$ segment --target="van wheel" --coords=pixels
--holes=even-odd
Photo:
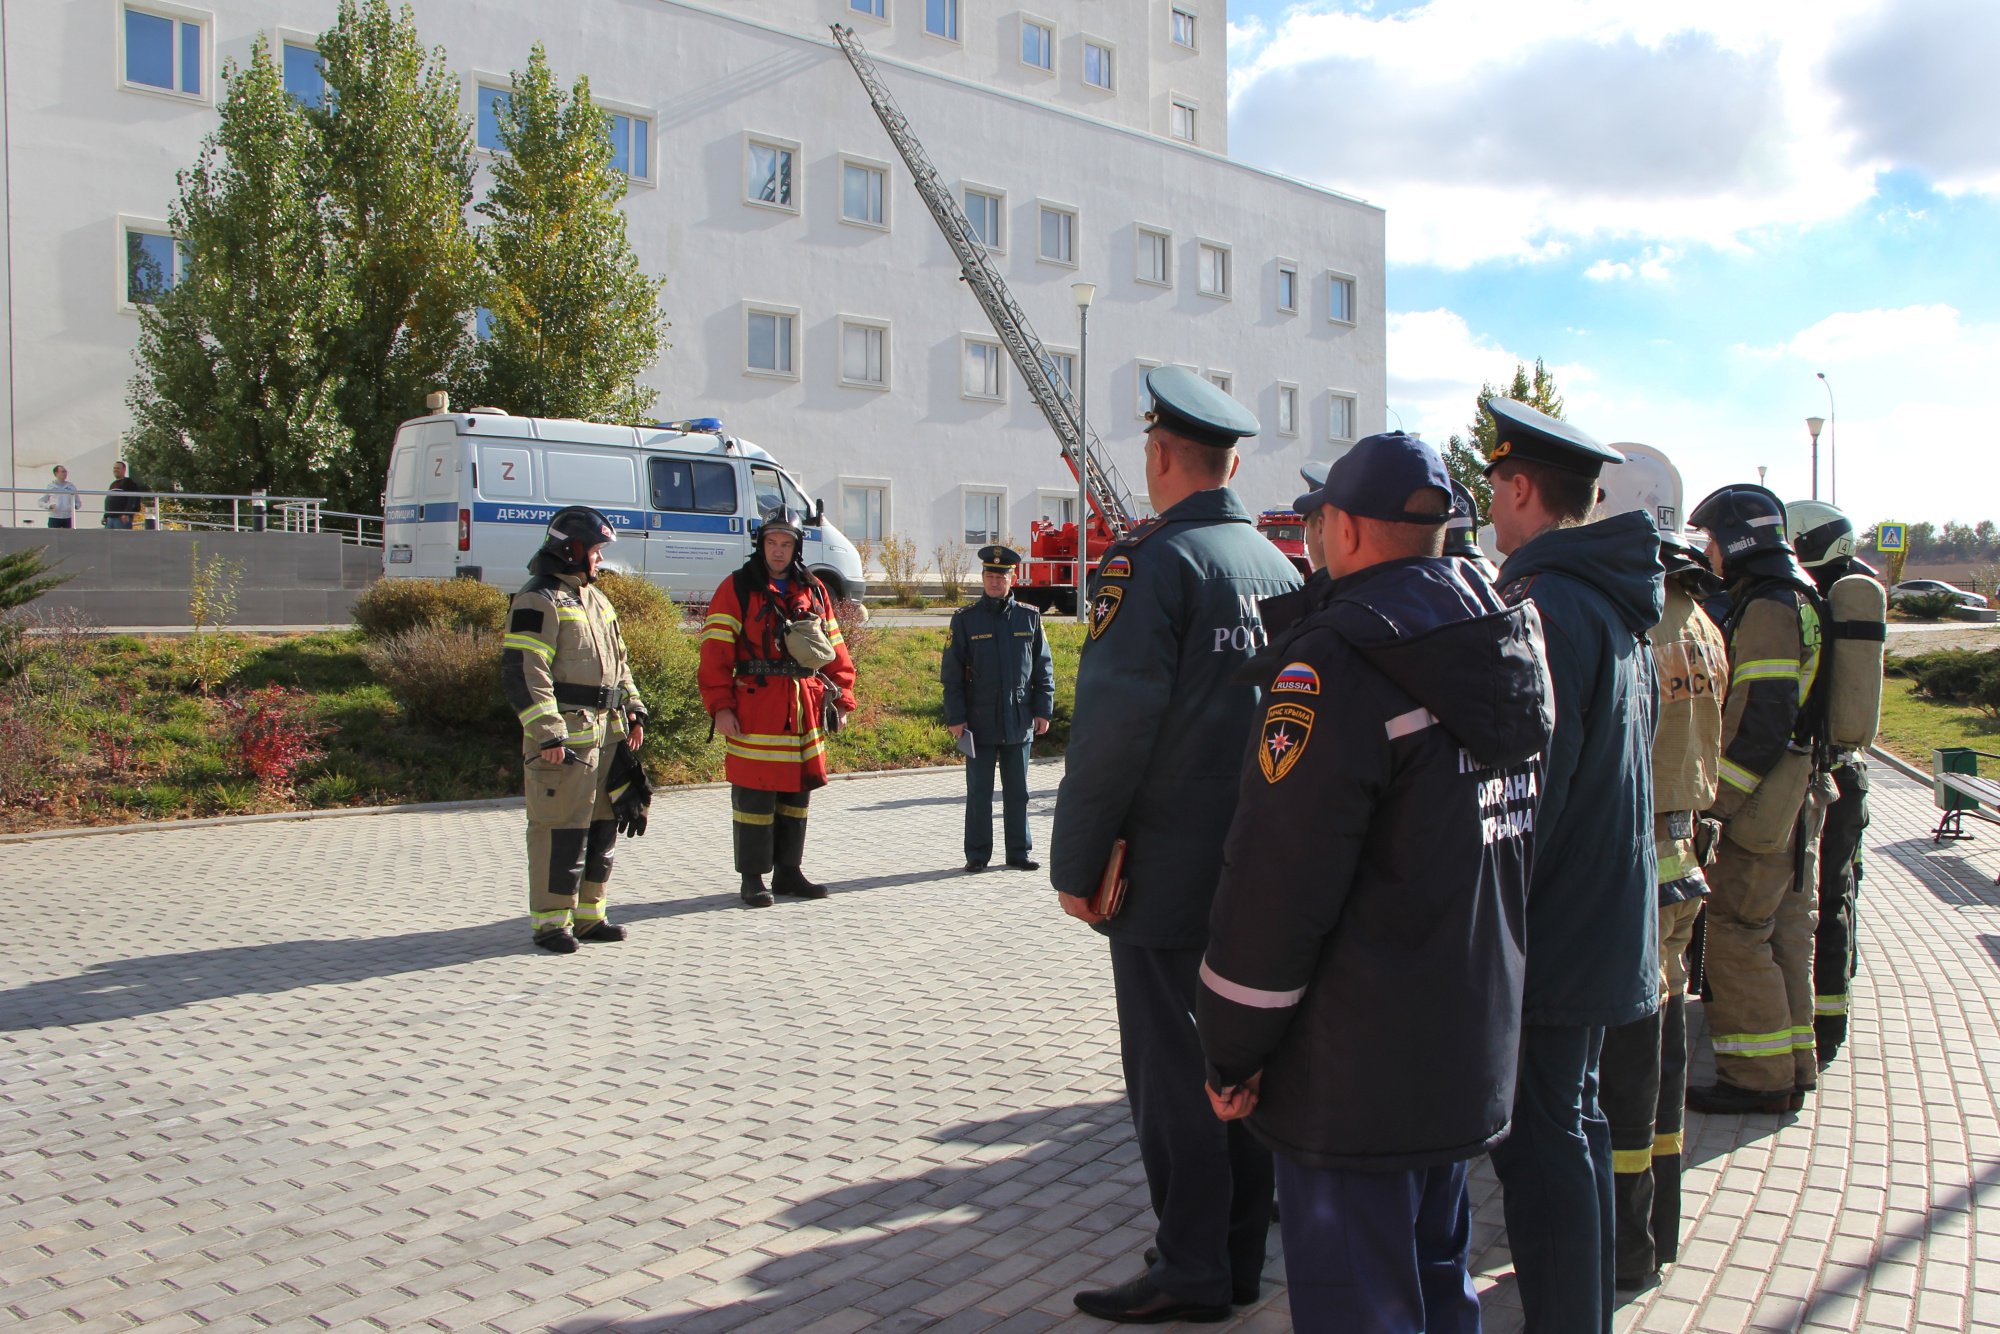
[[[812,572],[826,587],[830,598],[836,603],[848,599],[848,592],[844,578],[836,571],[830,568],[816,568]]]

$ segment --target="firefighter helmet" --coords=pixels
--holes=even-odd
[[[1467,558],[1484,558],[1474,537],[1479,518],[1475,499],[1467,487],[1455,478],[1451,481],[1452,503],[1446,527],[1443,555]]]
[[[773,532],[790,532],[801,544],[805,539],[806,531],[804,518],[785,505],[780,504],[766,511],[754,532],[754,539],[760,548],[765,536]]]
[[[558,511],[550,518],[544,542],[538,552],[559,573],[574,574],[586,572],[589,564],[588,555],[593,548],[616,541],[616,533],[608,520],[599,510],[586,506],[569,506]]]
[[[1810,571],[1854,557],[1856,549],[1856,534],[1853,522],[1838,508],[1816,499],[1790,502],[1786,507],[1789,532],[1793,534],[1792,545],[1802,565]]]
[[[1625,456],[1625,465],[1603,475],[1600,485],[1602,493],[1599,514],[1606,518],[1632,511],[1645,512],[1653,518],[1662,535],[1679,532],[1685,519],[1682,480],[1678,470],[1663,450],[1648,445],[1626,442],[1611,446]]]
[[[1792,554],[1787,535],[1785,507],[1773,491],[1757,484],[1739,483],[1721,487],[1702,501],[1689,516],[1690,525],[1707,531],[1721,547],[1725,568],[1739,566],[1763,554],[1780,553],[1789,558]]]

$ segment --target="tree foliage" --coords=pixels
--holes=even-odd
[[[258,37],[246,67],[229,62],[220,123],[193,166],[177,174],[179,194],[169,217],[182,254],[182,272],[166,292],[166,274],[143,280],[159,294],[150,306],[141,306],[137,366],[126,400],[135,420],[126,437],[126,453],[139,472],[191,490],[242,493],[258,488],[291,495],[332,495],[355,470],[348,433],[334,407],[339,371],[330,350],[334,332],[350,320],[353,308],[335,257],[334,226],[322,188],[327,166],[321,141],[284,85],[266,39]]]
[[[1497,441],[1493,424],[1480,406],[1486,398],[1502,397],[1518,401],[1560,420],[1564,415],[1564,403],[1556,388],[1554,377],[1538,357],[1531,373],[1523,363],[1518,363],[1512,381],[1503,388],[1484,381],[1475,402],[1473,418],[1464,437],[1453,433],[1446,447],[1445,460],[1450,475],[1472,492],[1483,520],[1490,506],[1491,490],[1483,471]]]
[[[0,555],[0,611],[9,611],[30,603],[49,591],[77,577],[75,573],[52,574],[54,567],[46,558],[47,546],[38,546]]]
[[[624,215],[616,205],[626,189],[623,176],[612,167],[609,116],[590,101],[588,80],[581,77],[565,96],[537,42],[525,71],[516,71],[497,123],[504,153],[493,164],[494,186],[476,210],[489,220],[478,235],[487,276],[491,336],[481,345],[480,400],[525,415],[636,422],[649,411],[658,394],[636,380],[658,357],[664,327],[657,300],[664,283],[645,275],[626,238]]]

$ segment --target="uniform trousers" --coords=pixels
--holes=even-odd
[[[1662,1005],[1655,1015],[1606,1030],[1601,1063],[1601,1098],[1611,1138],[1616,1206],[1616,1274],[1620,1282],[1640,1280],[1676,1259],[1680,1213],[1680,1179],[1687,1059],[1685,998],[1688,976],[1684,958],[1703,900],[1694,897],[1658,908],[1662,964]]]
[[[1836,768],[1832,775],[1838,795],[1826,814],[1820,854],[1819,917],[1815,935],[1814,974],[1814,1022],[1818,1061],[1830,1061],[1846,1038],[1851,981],[1858,968],[1857,897],[1862,873],[1860,844],[1869,821],[1867,765],[1857,756]]]
[[[1159,1258],[1146,1275],[1157,1289],[1185,1302],[1226,1306],[1234,1290],[1255,1288],[1264,1267],[1274,1183],[1272,1154],[1253,1137],[1242,1121],[1219,1121],[1205,1093],[1206,1067],[1193,1016],[1202,949],[1160,950],[1113,941],[1110,945],[1124,1072],[1135,1130],[1156,1219]]]
[[[1464,1162],[1408,1172],[1311,1169],[1280,1153],[1275,1159],[1292,1328],[1300,1334],[1477,1334],[1480,1327],[1479,1302],[1468,1269],[1470,1215]]]
[[[1811,798],[1791,849],[1770,853],[1751,853],[1724,836],[1706,876],[1712,891],[1706,905],[1703,966],[1708,998],[1705,1004],[1719,1079],[1739,1088],[1764,1092],[1816,1086],[1813,962],[1818,895],[1794,890],[1796,885],[1817,886],[1817,846],[1826,806]],[[1800,839],[1804,838],[1804,878],[1799,877]]]
[[[587,930],[605,917],[605,898],[615,856],[617,826],[608,793],[611,747],[572,747],[577,761],[548,763],[535,752],[524,759],[524,781],[528,822],[527,838],[531,923],[537,936],[567,928],[574,922],[578,930]]]
[[[1599,1066],[1605,1031],[1602,1027],[1523,1025],[1511,1134],[1491,1150],[1490,1158],[1504,1188],[1504,1218],[1529,1334],[1609,1334],[1615,1301],[1615,1233],[1614,1188],[1609,1127],[1599,1104]]]
[[[1029,744],[989,745],[975,741],[975,753],[965,764],[967,791],[965,815],[964,848],[967,863],[989,863],[993,853],[992,804],[995,770],[997,766],[1003,790],[1004,853],[1008,861],[1026,860],[1033,846],[1027,815],[1028,794],[1027,779]]]
[[[776,868],[800,869],[806,834],[810,789],[786,794],[732,785],[731,805],[735,868],[740,875],[764,875]]]

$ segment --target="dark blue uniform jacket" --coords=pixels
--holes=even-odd
[[[1054,717],[1054,679],[1051,655],[1037,610],[1013,599],[984,597],[952,615],[949,640],[942,657],[941,676],[947,725],[967,724],[979,746],[1031,743],[1034,719]]]
[[[1505,605],[1485,578],[1447,557],[1393,561],[1305,588],[1305,619],[1275,637],[1255,665],[1265,692],[1259,730],[1244,765],[1197,998],[1198,1025],[1213,1084],[1227,1088],[1263,1070],[1260,1100],[1248,1126],[1269,1147],[1315,1169],[1412,1170],[1469,1159],[1486,1150],[1509,1126],[1517,1064],[1532,837],[1542,786],[1541,754],[1553,729],[1552,689],[1536,610]]]
[[[1535,865],[1529,900],[1529,946],[1525,1022],[1546,1025],[1616,1026],[1647,1016],[1658,1007],[1659,976],[1651,755],[1657,712],[1657,688],[1646,633],[1664,614],[1664,573],[1652,516],[1637,510],[1582,527],[1552,530],[1512,553],[1501,571],[1500,590],[1509,603],[1531,600],[1540,609],[1555,688],[1556,728],[1546,763],[1546,788],[1536,830]]]
[[[1197,492],[1105,552],[1091,587],[1091,632],[1079,664],[1076,710],[1051,838],[1051,878],[1058,891],[1084,897],[1095,892],[1116,838],[1127,839],[1128,900],[1120,915],[1095,929],[1126,944],[1163,949],[1202,948],[1247,739],[1254,729],[1259,690],[1235,677],[1265,639],[1257,601],[1297,588],[1300,580],[1287,558],[1254,528],[1252,517],[1233,490],[1219,488]]]

